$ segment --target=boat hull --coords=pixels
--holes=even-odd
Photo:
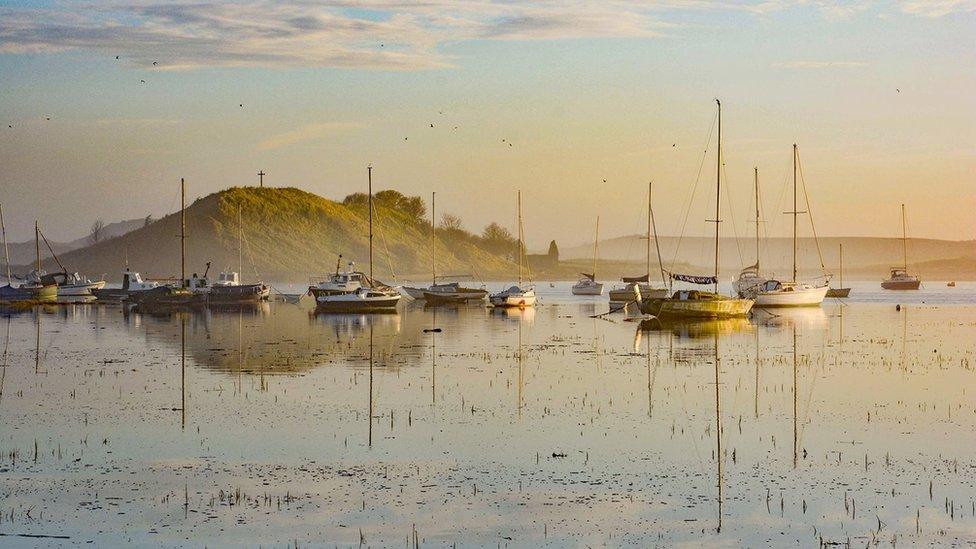
[[[333,298],[317,299],[316,308],[316,312],[345,313],[386,313],[395,312],[401,296],[398,294],[394,296],[379,298],[335,299]]]
[[[594,283],[596,284],[580,285],[574,285],[572,288],[572,295],[594,296],[598,296],[603,294],[604,285],[601,283]]]
[[[263,284],[246,284],[248,285],[225,286],[212,286],[208,295],[208,301],[212,303],[226,304],[241,303],[252,303],[267,300],[270,294],[270,288]]]
[[[656,298],[642,300],[640,304],[640,312],[664,318],[722,319],[747,316],[755,303],[749,299],[730,298],[722,296],[705,299],[680,299],[671,297],[662,299]]]
[[[831,298],[848,298],[852,288],[832,288],[827,291],[826,297]]]
[[[914,280],[896,281],[886,280],[881,283],[881,288],[888,290],[918,290],[921,282],[918,280]]]
[[[826,285],[819,287],[808,287],[789,290],[780,290],[758,293],[754,299],[754,306],[763,308],[782,307],[811,307],[820,306],[826,296],[829,289]]]
[[[0,288],[0,301],[7,303],[24,302],[53,302],[57,300],[57,286],[53,285],[18,287],[14,287],[8,284]]]
[[[490,296],[490,302],[492,306],[499,308],[523,308],[535,306],[536,301],[536,296],[534,290],[530,289],[523,291],[517,291],[516,286],[507,290]]]
[[[57,296],[84,296],[95,295],[91,292],[95,290],[100,290],[104,288],[107,283],[104,281],[95,281],[97,282],[68,284],[58,286],[57,291]]]

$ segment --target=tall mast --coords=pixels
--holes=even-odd
[[[759,215],[760,217],[759,194],[758,171],[758,167],[754,167],[755,206],[756,241],[756,268],[758,273],[760,261],[760,233],[759,226],[760,222]]]
[[[903,238],[903,257],[904,269],[907,274],[907,226],[906,217],[905,206],[906,205],[902,204]]]
[[[242,212],[242,208],[239,202],[238,207],[239,241],[239,276],[243,277],[243,270],[242,266],[243,262],[243,233]]]
[[[4,220],[3,222],[2,204],[0,204],[0,232],[2,235],[4,250],[7,283],[10,284],[11,276],[8,247],[6,238]]]
[[[652,182],[649,182],[648,187],[647,218],[647,228],[646,235],[647,239],[646,248],[646,273],[648,286],[650,284],[650,272],[651,250],[651,232],[652,227],[651,216],[651,194]]]
[[[523,237],[521,211],[521,193],[520,189],[517,193],[517,211],[518,233],[518,248],[517,252],[518,258],[518,285],[521,289],[522,281],[522,257]]]
[[[372,165],[367,166],[368,172],[368,186],[369,232],[368,238],[369,242],[369,276],[372,284],[373,274],[373,222],[372,199],[373,199],[371,181],[371,177]]]
[[[844,287],[843,282],[843,245],[841,242],[839,245],[839,250],[840,272],[840,287],[842,288]]]
[[[594,282],[596,278],[596,270],[598,255],[599,229],[599,216],[597,216],[596,223],[596,227],[594,247],[593,266],[592,271]]]
[[[660,245],[656,231],[656,224],[654,220],[653,209],[649,207],[649,216],[651,220],[657,258],[661,272],[663,286],[668,287],[668,283],[667,279],[661,258]],[[649,184],[649,197],[651,194],[653,180]],[[649,276],[648,278],[648,285],[649,283]]]
[[[185,182],[183,178],[181,178],[181,215],[180,219],[181,231],[180,237],[181,241],[181,287],[186,288],[185,261]]]
[[[793,237],[792,246],[793,256],[792,281],[796,282],[797,278],[796,253],[797,249],[797,196],[797,146],[794,142],[793,147],[793,206],[792,210],[793,220]]]
[[[431,262],[432,282],[432,286],[436,284],[436,275],[435,252],[435,226],[436,220],[435,211],[435,200],[436,192],[432,192],[431,211]]]
[[[715,230],[715,251],[714,266],[715,288],[715,293],[718,293],[719,259],[719,236],[721,183],[722,145],[721,116],[721,102],[716,98],[718,109],[718,135],[716,181],[716,189]]]
[[[36,271],[38,276],[40,276],[41,264],[40,256],[39,239],[39,230],[37,220],[35,220],[35,240],[36,262]]]

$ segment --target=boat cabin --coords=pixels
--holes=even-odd
[[[240,280],[239,273],[235,272],[221,272],[219,275],[217,281],[213,284],[216,286],[236,286],[240,285]]]

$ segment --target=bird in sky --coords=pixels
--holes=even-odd
[[[242,108],[243,108],[243,104],[239,104],[239,107]]]
[[[158,66],[158,62],[156,61],[155,61],[151,64],[154,66]]]
[[[603,179],[603,181],[602,179],[603,183],[607,183],[607,179]]]
[[[676,143],[673,143],[672,146],[673,148],[676,147]]]
[[[117,60],[121,59],[120,58],[120,56],[116,55],[115,58]]]
[[[900,93],[900,89],[896,88],[896,92],[899,93]]]
[[[430,128],[434,128],[434,124],[432,122],[430,125]]]
[[[143,79],[139,81],[143,84],[146,84],[146,80]]]

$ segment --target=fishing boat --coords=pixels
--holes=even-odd
[[[572,285],[572,291],[573,295],[602,295],[604,285],[596,281],[596,277],[598,256],[599,230],[599,215],[596,222],[592,273],[581,273],[581,277],[576,284]]]
[[[523,262],[524,250],[523,239],[524,235],[522,222],[521,205],[521,191],[517,192],[518,229],[517,254],[518,272],[518,283],[508,288],[490,296],[490,303],[496,308],[519,308],[534,307],[536,300],[535,288],[531,286],[523,287]]]
[[[38,268],[28,274],[27,280],[32,284],[45,286],[53,284],[57,286],[57,296],[62,297],[80,297],[91,296],[91,290],[100,289],[107,283],[103,280],[93,281],[75,272],[69,272],[57,255],[50,243],[38,228],[38,234],[47,247],[51,255],[61,270],[53,273],[48,273]]]
[[[181,190],[180,233],[181,274],[179,286],[163,285],[140,291],[130,291],[127,296],[127,301],[134,303],[142,309],[147,310],[177,308],[197,306],[205,304],[206,296],[199,292],[195,292],[189,287],[190,281],[186,276],[186,263],[185,244],[186,240],[185,205],[185,181],[182,177],[180,182]]]
[[[241,208],[238,204],[238,233],[239,271],[222,271],[215,282],[210,286],[207,297],[210,303],[221,304],[253,303],[267,300],[270,295],[270,287],[261,282],[242,285],[239,272],[243,272],[243,221]]]
[[[843,246],[841,242],[839,245],[839,283],[840,287],[828,289],[826,297],[837,298],[848,298],[852,288],[844,287],[843,274]]]
[[[39,276],[37,281],[28,280],[16,287],[9,282],[13,280],[10,269],[9,252],[5,232],[5,225],[3,221],[2,207],[0,207],[0,227],[4,248],[7,284],[0,288],[0,302],[8,303],[19,302],[32,303],[57,301],[57,284],[41,282]],[[36,261],[34,273],[41,273],[39,240],[40,234],[38,226],[35,221],[35,241]]]
[[[436,262],[435,228],[436,194],[432,192],[430,234],[431,258],[431,285],[425,288],[409,287],[405,286],[400,289],[411,299],[427,301],[431,304],[454,303],[466,303],[472,301],[483,301],[489,293],[484,289],[463,287],[459,282],[437,283]],[[433,296],[433,300],[428,300],[428,295]]]
[[[668,296],[667,281],[660,256],[660,248],[656,236],[656,229],[653,216],[651,192],[653,182],[649,182],[648,189],[646,243],[646,252],[645,256],[646,270],[644,276],[634,277],[622,277],[623,285],[613,288],[609,293],[610,303],[640,302],[644,299],[660,299]],[[652,230],[655,235],[653,239],[657,250],[657,256],[662,277],[662,287],[658,288],[651,285],[649,281],[650,273]]]
[[[748,314],[754,303],[753,299],[725,296],[718,292],[721,188],[722,150],[721,103],[716,99],[718,111],[717,119],[718,141],[716,160],[716,199],[715,220],[709,220],[715,223],[715,248],[714,271],[712,276],[703,276],[669,273],[671,282],[678,281],[701,285],[714,284],[714,292],[694,290],[675,290],[667,298],[643,298],[640,303],[640,312],[663,318],[712,318],[716,319],[740,317]]]
[[[917,275],[912,275],[908,273],[907,249],[907,227],[905,205],[902,203],[903,247],[903,267],[891,267],[889,278],[881,282],[882,288],[889,290],[918,290],[920,286],[921,282]]]
[[[314,288],[310,288],[309,292],[316,297],[316,312],[341,313],[371,313],[394,312],[402,296],[396,289],[375,280],[373,274],[373,200],[371,180],[372,166],[368,166],[368,208],[369,275],[354,271],[352,261],[347,272],[339,272],[338,264],[343,256],[339,256],[336,273],[328,280]]]
[[[155,281],[144,281],[139,273],[130,270],[127,266],[122,275],[122,284],[120,288],[110,288],[106,287],[91,290],[91,292],[98,300],[109,301],[120,301],[126,299],[130,292],[136,292],[148,290],[158,287],[159,283]]]
[[[793,218],[792,251],[793,260],[792,277],[789,281],[767,280],[750,288],[739,289],[739,296],[745,298],[754,300],[754,307],[789,307],[820,306],[828,292],[830,278],[825,269],[821,281],[811,283],[798,281],[797,258],[797,218],[799,214],[810,213],[810,206],[807,200],[807,211],[799,211],[797,201],[797,183],[798,161],[797,145],[793,143],[793,206],[792,211],[788,212]],[[758,260],[756,266],[756,274],[758,277]],[[757,241],[758,239],[758,216],[757,218]],[[818,255],[820,251],[819,243],[817,243]],[[814,229],[814,237],[816,241],[816,233]],[[813,222],[811,213],[811,227]],[[823,263],[821,256],[821,268]]]

